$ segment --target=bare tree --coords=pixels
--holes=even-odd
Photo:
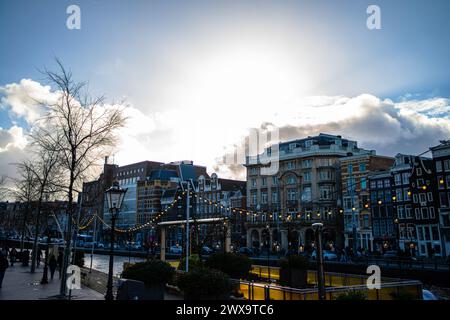
[[[32,209],[33,202],[37,200],[37,183],[36,178],[32,171],[29,167],[25,166],[17,166],[18,172],[18,177],[13,179],[13,186],[9,189],[9,193],[12,198],[19,202],[24,204],[24,208],[23,217],[21,228],[21,252],[24,248],[24,240],[27,222],[30,216]]]
[[[66,70],[60,61],[56,60],[59,67],[57,72],[46,70],[44,72],[50,84],[58,94],[57,102],[46,105],[47,111],[45,116],[38,121],[39,135],[46,137],[46,143],[42,145],[45,150],[58,152],[61,157],[61,167],[66,175],[65,189],[68,199],[66,245],[64,253],[64,262],[62,272],[62,278],[60,290],[61,295],[66,295],[66,270],[68,265],[72,235],[72,221],[74,209],[73,201],[75,192],[81,189],[81,182],[87,178],[98,161],[110,152],[110,148],[114,146],[117,140],[116,131],[125,125],[125,120],[123,108],[105,105],[103,97],[91,98],[86,91],[86,82],[75,82],[70,71]]]
[[[35,184],[37,201],[36,200],[35,217],[35,234],[32,254],[31,273],[35,273],[37,251],[38,247],[38,240],[40,232],[40,225],[42,204],[44,200],[48,200],[52,194],[59,193],[61,189],[60,186],[63,182],[63,172],[60,165],[60,153],[57,151],[50,148],[46,148],[47,143],[49,142],[45,135],[41,135],[38,130],[32,137],[33,140],[31,145],[34,149],[33,155],[30,160],[26,160],[16,165],[21,170],[32,173]]]

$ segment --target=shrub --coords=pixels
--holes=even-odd
[[[241,254],[229,253],[215,253],[208,258],[205,262],[206,267],[219,270],[225,273],[232,278],[240,279],[244,279],[248,277],[250,271],[252,266],[251,260],[246,256]]]
[[[197,268],[201,268],[203,265],[203,264],[198,254],[193,254],[189,256],[189,269]],[[184,256],[180,261],[179,265],[178,266],[178,270],[185,270],[186,260]]]
[[[298,255],[294,254],[296,255],[291,255],[286,259],[282,259],[280,263],[280,267],[283,269],[294,269],[307,270],[309,265],[309,261],[308,260],[305,256]]]
[[[150,261],[136,263],[127,267],[121,274],[122,278],[136,280],[144,282],[145,285],[149,287],[149,286],[167,283],[174,277],[175,271],[173,267],[168,263],[163,261],[157,260],[148,260]]]
[[[181,275],[180,276],[177,283],[178,287],[184,292],[185,299],[228,299],[232,290],[232,286],[229,276],[218,270],[202,267],[200,268],[195,268],[188,272]]]
[[[367,298],[364,292],[355,290],[351,290],[353,291],[348,291],[336,297],[335,300],[339,300],[343,301],[350,300],[367,300]]]

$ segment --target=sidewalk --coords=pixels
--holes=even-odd
[[[6,272],[3,283],[3,288],[0,289],[0,300],[49,300],[58,299],[56,297],[59,293],[60,284],[58,271],[57,273],[56,271],[54,280],[50,280],[50,271],[49,274],[49,283],[45,285],[41,285],[40,283],[43,271],[43,265],[36,269],[34,274],[29,273],[31,267],[23,267],[19,262],[12,267],[9,267]],[[81,290],[72,290],[71,300],[104,300],[104,296],[98,292],[84,286],[83,285]]]

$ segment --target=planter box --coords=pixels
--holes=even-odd
[[[282,269],[284,268],[280,269],[280,284],[284,286],[288,286],[294,288],[306,288],[307,286],[307,270],[297,269]]]

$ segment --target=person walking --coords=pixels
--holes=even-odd
[[[0,252],[0,288],[2,288],[2,285],[6,270],[8,268],[9,264],[9,263],[6,257],[3,253],[4,252]]]
[[[27,266],[29,265],[30,253],[30,252],[27,248],[24,252],[23,250],[22,256],[22,260],[23,266]]]
[[[51,279],[52,281],[54,277],[54,274],[56,270],[58,263],[54,255],[52,254],[50,258],[49,264]]]
[[[59,251],[57,260],[57,264],[59,272],[59,277],[61,280],[61,276],[63,264],[63,253],[60,251]]]
[[[36,267],[39,267],[41,260],[42,252],[41,248],[39,248],[37,249],[36,260]]]
[[[10,259],[10,265],[13,266],[14,266],[14,262],[15,263],[17,258],[17,254],[18,254],[16,249],[14,246],[11,250],[9,255]]]

